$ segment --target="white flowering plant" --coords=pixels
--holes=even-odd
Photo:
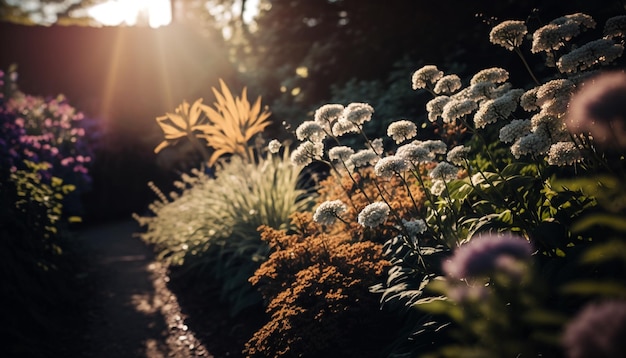
[[[616,282],[624,278],[624,270],[604,270],[605,260],[596,260],[604,269],[592,272],[577,265],[588,250],[610,244],[610,240],[625,231],[617,222],[624,216],[626,205],[611,201],[615,206],[602,204],[602,200],[624,200],[625,194],[614,183],[625,180],[623,151],[626,132],[624,77],[621,60],[624,47],[624,18],[620,16],[608,20],[600,39],[580,44],[573,41],[582,31],[592,31],[597,25],[589,15],[577,13],[558,18],[530,34],[523,21],[506,21],[494,27],[489,41],[517,53],[530,77],[516,89],[507,70],[499,67],[485,68],[470,78],[465,88],[459,75],[446,73],[429,64],[412,73],[412,89],[429,91],[434,97],[426,106],[430,125],[456,129],[456,136],[418,140],[417,126],[406,118],[388,125],[387,138],[369,139],[364,128],[373,117],[374,109],[366,103],[328,104],[317,109],[314,120],[302,123],[295,132],[301,143],[292,153],[292,163],[305,166],[314,161],[326,163],[334,176],[353,182],[352,191],[361,192],[369,204],[358,213],[357,221],[365,230],[381,226],[394,228],[384,247],[391,266],[386,281],[370,288],[381,296],[382,308],[395,309],[414,318],[414,326],[406,330],[392,350],[398,355],[430,351],[435,356],[455,357],[467,354],[483,357],[499,357],[505,354],[562,354],[558,336],[569,315],[580,307],[579,294],[586,300],[606,294],[626,298]],[[496,260],[478,281],[446,272],[446,264],[459,249],[486,233],[510,233],[533,248],[520,260],[507,246],[489,245],[468,252],[478,255],[483,250]],[[410,195],[417,187],[423,195],[412,197],[411,208],[400,215],[394,196],[377,184],[373,193],[364,191],[359,178],[368,166],[380,180],[394,181]],[[326,226],[344,222],[345,207],[351,204],[334,201],[321,204],[315,216],[317,222]],[[521,49],[532,36],[531,53],[545,57],[546,70],[537,77]],[[361,136],[364,145],[360,148],[344,145],[344,136]],[[588,281],[601,276],[605,289]],[[474,297],[458,296],[461,285],[473,288],[462,293]],[[463,335],[469,343],[448,344]],[[503,258],[489,250],[504,250]]]

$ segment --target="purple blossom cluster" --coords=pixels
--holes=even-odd
[[[608,301],[592,303],[586,306],[566,325],[562,341],[568,358],[600,357],[615,358],[626,356],[626,342],[624,339],[626,336],[626,301],[621,300],[608,300]]]
[[[40,173],[43,181],[47,181],[54,177],[62,178],[65,183],[75,185],[78,193],[87,190],[91,183],[91,177],[89,171],[92,159],[92,141],[86,136],[89,131],[85,128],[89,121],[85,119],[84,115],[69,104],[63,96],[50,99],[24,94],[15,90],[16,86],[11,82],[17,77],[0,72],[0,83],[5,89],[0,100],[0,163],[4,174],[24,168],[24,161],[50,164],[49,169]]]
[[[498,269],[506,270],[508,267],[502,267],[511,264],[511,258],[517,260],[529,260],[533,252],[532,246],[526,239],[510,233],[497,235],[493,234],[485,234],[472,239],[467,243],[459,247],[451,258],[444,262],[443,267],[444,272],[450,277],[456,279],[464,279],[478,277],[490,274]]]

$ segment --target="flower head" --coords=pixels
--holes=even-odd
[[[511,51],[520,46],[528,30],[524,22],[522,21],[516,21],[508,20],[510,21],[505,21],[495,26],[490,33],[490,42],[501,46]]]
[[[451,94],[453,93],[462,87],[461,80],[458,75],[453,74],[451,75],[447,75],[442,77],[437,81],[433,90],[437,94]]]
[[[449,96],[438,96],[426,103],[426,109],[428,112],[428,117],[429,121],[434,122],[442,115],[444,106],[451,100]]]
[[[447,145],[441,140],[425,140],[427,141],[420,142],[416,142],[416,144],[421,145],[421,146],[429,151],[433,157],[437,154],[446,154],[447,150]]]
[[[377,138],[368,143],[368,147],[372,149],[375,153],[380,154],[382,154],[384,150],[384,147],[382,138]]]
[[[443,109],[442,116],[444,123],[452,123],[458,119],[473,112],[478,106],[474,100],[467,99],[461,100],[454,100],[454,99],[447,102]]]
[[[292,163],[299,166],[305,166],[311,163],[314,159],[318,159],[322,157],[323,153],[323,144],[320,142],[315,143],[308,141],[300,144],[291,154],[290,158]]]
[[[359,130],[357,126],[353,123],[343,118],[341,118],[335,122],[332,127],[332,134],[337,137],[350,133],[358,133]]]
[[[416,124],[412,122],[407,120],[402,120],[391,123],[388,127],[387,135],[391,137],[398,144],[404,141],[412,138],[417,135],[417,129]]]
[[[314,118],[315,122],[322,126],[326,131],[330,131],[332,124],[340,117],[344,110],[344,106],[339,104],[327,104],[322,106],[315,111]]]
[[[475,74],[470,81],[471,86],[480,82],[503,83],[507,81],[509,77],[509,73],[504,69],[496,67],[485,69]]]
[[[328,153],[329,159],[333,161],[340,161],[345,162],[349,160],[351,155],[354,154],[354,150],[352,148],[345,146],[336,146],[332,148],[328,151]]]
[[[326,201],[320,204],[316,210],[313,216],[313,220],[318,223],[324,225],[330,225],[334,224],[337,219],[341,214],[347,210],[346,205],[340,200],[334,200],[332,201]]]
[[[597,302],[586,305],[570,322],[566,324],[562,339],[562,343],[567,353],[568,358],[604,357],[611,358],[617,358],[626,356],[626,321],[626,301],[622,300],[609,300],[601,302]]]
[[[414,163],[423,163],[431,161],[435,156],[430,154],[432,153],[422,145],[414,143],[410,143],[399,147],[396,152],[396,156],[403,158],[408,161]]]
[[[595,142],[607,146],[626,147],[626,91],[626,74],[622,72],[607,72],[591,78],[581,86],[581,90],[573,95],[565,121],[569,131],[573,133],[591,133]]]
[[[390,208],[386,203],[382,202],[375,202],[366,206],[358,215],[358,223],[365,227],[369,227],[373,228],[378,226],[382,224],[387,218],[390,212]]]
[[[361,167],[369,165],[375,165],[380,158],[372,149],[362,149],[350,156],[350,161],[357,167]]]
[[[304,121],[296,130],[296,135],[299,141],[305,141],[320,142],[326,137],[326,133],[323,128],[318,122],[312,121]]]
[[[519,98],[522,94],[523,90],[511,90],[502,96],[483,102],[474,116],[474,123],[477,128],[483,128],[488,124],[497,122],[497,120],[507,118],[516,109]]]
[[[445,181],[441,180],[434,180],[430,188],[430,191],[432,195],[439,196],[443,194],[446,189],[446,185]]]
[[[428,84],[432,84],[437,82],[443,76],[443,72],[439,70],[436,66],[432,65],[426,65],[413,73],[412,78],[412,88],[415,90],[423,88],[426,88]]]
[[[624,50],[624,45],[615,43],[612,39],[599,39],[587,43],[573,50],[569,53],[562,56],[557,62],[557,67],[561,73],[570,73],[587,69],[597,64],[605,65],[610,63],[621,56]]]
[[[547,160],[549,165],[566,166],[571,165],[582,160],[582,155],[575,143],[571,142],[557,142],[551,146],[548,152],[548,156]]]
[[[403,158],[399,156],[389,156],[381,159],[377,162],[374,168],[376,175],[383,178],[390,178],[396,174],[402,173],[408,169],[408,165],[407,161]]]
[[[463,145],[458,145],[450,150],[447,154],[446,160],[458,166],[462,166],[465,164],[466,160],[471,148]]]
[[[551,143],[550,139],[544,131],[538,131],[526,135],[517,139],[511,147],[511,152],[518,160],[521,156],[528,155],[540,155],[546,153],[550,147]]]
[[[458,172],[459,169],[455,166],[449,163],[445,162],[439,162],[436,167],[432,169],[429,175],[431,179],[437,179],[447,181],[449,181],[457,178]]]
[[[268,151],[273,154],[278,153],[282,145],[281,142],[276,139],[274,139],[270,141],[268,145]]]
[[[511,122],[500,129],[499,136],[500,141],[504,143],[513,143],[518,139],[522,137],[531,133],[531,120],[514,119]]]
[[[562,47],[574,37],[580,33],[580,28],[575,22],[571,21],[560,24],[550,23],[536,30],[533,34],[533,40],[531,48],[531,52],[536,53],[544,51],[547,52],[560,49]]]
[[[416,219],[408,221],[404,219],[402,221],[404,227],[411,239],[416,240],[417,236],[423,233],[427,230],[427,226],[424,220],[420,219]]]
[[[370,120],[374,110],[369,104],[363,103],[351,103],[343,110],[342,118],[352,123],[357,125],[361,125]]]
[[[501,259],[507,257],[517,260],[526,261],[530,260],[533,250],[531,244],[525,239],[512,233],[500,234],[502,235],[485,234],[472,239],[467,243],[461,246],[456,250],[451,258],[444,262],[443,269],[447,276],[454,279],[464,279],[475,278],[488,275],[498,269],[500,269],[502,264],[506,265],[509,262]]]

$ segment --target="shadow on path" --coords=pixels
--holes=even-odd
[[[166,271],[160,264],[154,261],[154,256],[150,248],[133,235],[138,229],[138,225],[133,221],[126,221],[86,228],[78,233],[79,239],[83,242],[84,254],[90,258],[90,268],[87,274],[94,286],[93,299],[88,306],[88,325],[83,335],[85,347],[84,357],[102,358],[119,357],[146,357],[150,358],[173,357],[210,357],[211,355],[200,345],[184,323],[184,317],[180,313],[176,298],[166,287],[167,276]]]

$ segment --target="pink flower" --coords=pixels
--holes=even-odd
[[[576,134],[581,133],[590,133],[596,143],[609,147],[626,148],[626,72],[606,72],[590,79],[581,85],[581,89],[572,97],[566,119],[566,123],[569,131]]]
[[[581,312],[566,325],[562,341],[568,358],[603,357],[610,358],[617,358],[626,356],[626,315],[626,301],[606,301],[602,302],[589,304],[583,308]]]

